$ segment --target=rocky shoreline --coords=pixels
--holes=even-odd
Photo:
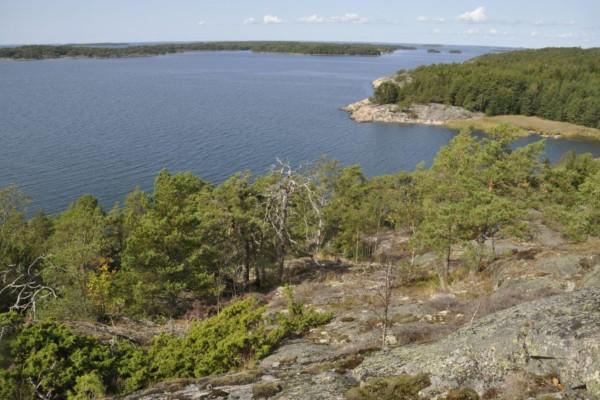
[[[477,113],[471,112],[461,107],[447,105],[435,103],[423,104],[414,104],[407,108],[401,109],[397,104],[377,104],[367,98],[344,107],[342,109],[350,114],[350,117],[357,122],[362,123],[378,122],[383,123],[417,124],[430,125],[444,125],[451,121],[455,121],[480,118],[484,116],[482,113]],[[393,77],[386,76],[375,80],[371,83],[375,90],[385,82],[393,81],[398,84]],[[410,82],[411,78],[410,75],[406,75],[403,82]]]
[[[400,109],[398,105],[392,104],[387,104],[381,105],[373,103],[370,99],[365,99],[349,105],[342,109],[349,113],[351,118],[357,122],[362,123],[378,122],[385,123],[417,124],[430,125],[444,125],[451,121],[474,119],[483,117],[483,114],[471,112],[465,109],[460,107],[434,103],[426,104],[415,104],[406,109]]]

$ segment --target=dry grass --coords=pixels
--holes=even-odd
[[[503,123],[515,128],[515,134],[519,136],[527,136],[534,132],[544,136],[563,137],[589,139],[600,140],[600,129],[596,129],[573,124],[565,122],[547,120],[537,117],[514,115],[507,115],[503,116],[486,117],[463,120],[450,121],[446,124],[449,128],[456,129],[470,128],[477,131],[490,132]]]

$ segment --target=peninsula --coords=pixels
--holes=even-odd
[[[400,71],[393,76],[379,79],[374,82],[374,96],[350,105],[345,108],[357,122],[420,123],[424,124],[445,125],[455,129],[468,128],[489,132],[499,125],[507,125],[513,128],[514,133],[523,136],[533,133],[556,137],[578,137],[600,140],[600,80],[595,72],[600,68],[600,49],[558,48],[536,49],[484,55],[461,64],[439,64],[421,67],[410,71]]]

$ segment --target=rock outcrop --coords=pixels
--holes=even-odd
[[[289,340],[249,370],[220,376],[163,382],[151,388],[126,396],[127,400],[215,399],[344,400],[349,389],[367,385],[376,378],[426,375],[431,384],[420,392],[423,400],[451,399],[448,393],[475,390],[482,398],[503,400],[548,399],[589,400],[600,399],[600,240],[591,239],[584,243],[572,244],[555,236],[551,228],[543,228],[529,241],[500,240],[494,244],[499,258],[487,265],[485,271],[469,278],[455,280],[448,293],[440,293],[435,286],[438,259],[432,252],[417,256],[414,266],[399,275],[389,310],[388,349],[380,351],[382,322],[377,312],[381,307],[377,295],[383,281],[384,269],[378,264],[351,265],[335,262],[316,264],[310,258],[288,265],[297,299],[320,310],[334,312],[335,318],[327,324],[314,329],[305,337]],[[381,245],[389,256],[405,238],[390,234],[380,236]],[[286,305],[282,291],[275,291],[270,296],[269,309],[276,310]]]
[[[461,107],[447,105],[434,103],[424,104],[414,104],[406,109],[401,109],[398,105],[392,104],[378,104],[374,103],[369,99],[365,99],[351,104],[341,109],[348,112],[353,120],[360,123],[376,122],[387,123],[417,124],[432,125],[443,125],[450,121],[479,118],[484,114],[471,112]],[[384,83],[391,82],[401,87],[413,80],[409,74],[405,73],[399,76],[388,76],[379,78],[372,82],[373,89],[376,89]]]
[[[396,104],[387,104],[379,105],[374,103],[369,99],[365,99],[347,106],[343,110],[349,112],[352,119],[361,123],[371,122],[394,123],[437,125],[443,125],[450,121],[476,118],[481,116],[481,114],[471,112],[463,108],[459,107],[435,103],[425,104],[415,104],[404,110],[400,109]]]
[[[600,288],[593,288],[528,302],[477,320],[437,343],[415,346],[400,347],[384,352],[379,352],[365,359],[352,373],[360,381],[372,376],[389,376],[405,374],[429,373],[433,385],[426,390],[428,395],[432,396],[457,387],[470,387],[481,393],[491,389],[501,387],[508,376],[516,371],[541,376],[554,376],[566,390],[587,390],[589,398],[600,395]]]

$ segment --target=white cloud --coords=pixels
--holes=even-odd
[[[446,21],[446,19],[442,17],[435,17],[419,16],[417,19],[417,21],[421,22],[425,22],[442,23]]]
[[[298,20],[299,22],[316,24],[321,23],[341,23],[364,24],[369,22],[369,19],[367,17],[363,17],[355,13],[347,13],[342,15],[336,16],[320,16],[315,14],[308,16],[299,18]]]
[[[438,28],[434,28],[432,31],[433,34],[440,34],[441,32],[442,31]]]
[[[532,37],[536,37],[540,34],[538,32],[534,31],[532,32],[531,32],[530,36]]]
[[[472,11],[469,11],[457,17],[461,21],[471,23],[481,23],[487,21],[488,19],[487,13],[485,7],[481,6]]]
[[[200,22],[199,20],[197,24],[202,26],[203,25],[207,24],[206,23],[206,21],[202,20]]]
[[[248,17],[250,18],[246,18],[243,22],[243,24],[247,25],[250,24],[256,24],[257,22],[257,20],[253,17]]]
[[[266,14],[263,18],[263,23],[266,24],[280,24],[284,22],[283,19],[277,16]]]

